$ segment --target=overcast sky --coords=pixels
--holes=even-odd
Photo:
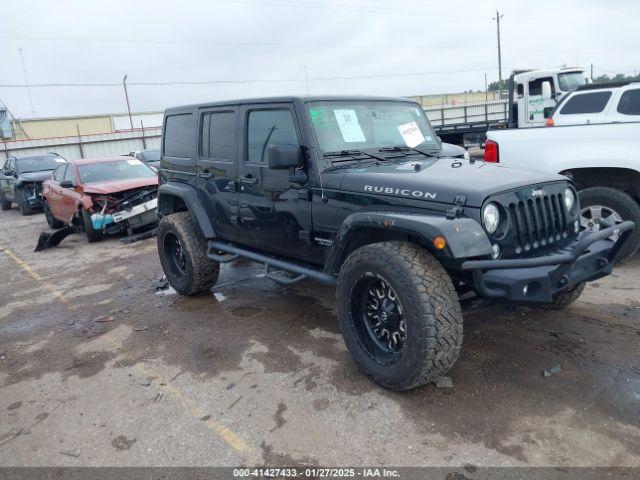
[[[60,1],[2,0],[0,11],[0,98],[16,117],[32,117],[27,89],[5,86],[26,83],[18,51],[21,47],[30,84],[119,84],[126,73],[130,82],[231,81],[266,80],[270,82],[216,83],[201,85],[130,86],[129,91],[133,111],[156,111],[172,105],[229,98],[304,93],[306,65],[309,93],[400,95],[404,96],[484,89],[484,73],[491,81],[497,79],[497,63],[495,9],[502,12],[503,77],[513,68],[594,64],[595,74],[620,72],[630,74],[640,67],[640,6],[637,0],[603,1],[575,0],[519,0],[499,1],[447,0],[186,0],[166,2],[159,0]],[[33,107],[37,117],[126,112],[123,87],[32,87]]]

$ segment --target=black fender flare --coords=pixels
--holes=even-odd
[[[433,251],[433,239],[438,236],[445,237],[447,244],[442,254],[449,258],[462,259],[491,255],[493,250],[490,242],[480,223],[469,217],[449,219],[444,216],[427,215],[411,213],[385,212],[357,212],[347,217],[343,223],[330,250],[324,270],[331,273],[337,273],[348,252],[349,241],[358,230],[363,228],[394,231],[399,233],[418,237],[423,245]]]
[[[216,236],[213,226],[198,196],[198,190],[193,186],[185,183],[177,182],[168,182],[160,185],[158,192],[158,213],[160,217],[174,212],[167,208],[166,197],[175,197],[179,198],[183,201],[192,217],[201,230],[205,238],[215,238]]]

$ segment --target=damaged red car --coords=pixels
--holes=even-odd
[[[113,157],[70,160],[54,169],[51,177],[43,183],[43,205],[45,216],[50,227],[56,229],[69,225],[85,231],[90,242],[100,241],[105,235],[125,232],[129,235],[152,229],[157,225],[157,203],[158,181],[157,173],[142,161],[128,157]]]

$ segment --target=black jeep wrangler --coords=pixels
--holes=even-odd
[[[339,319],[345,342],[356,361],[379,384],[398,391],[416,387],[446,373],[458,358],[463,336],[462,307],[477,305],[479,299],[563,308],[582,293],[585,282],[610,274],[615,256],[635,225],[629,221],[594,232],[581,234],[576,191],[567,177],[514,170],[467,159],[442,157],[440,144],[419,104],[405,99],[358,97],[287,97],[221,102],[173,108],[165,111],[158,206],[160,221],[157,240],[161,264],[170,284],[180,293],[188,296],[208,289],[218,280],[219,264],[241,256],[264,264],[267,278],[288,284],[308,278],[336,286]]]

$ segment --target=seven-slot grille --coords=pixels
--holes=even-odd
[[[508,215],[517,245],[515,249],[516,254],[546,246],[567,237],[567,214],[562,193],[548,194],[532,198],[509,203],[508,208]]]

